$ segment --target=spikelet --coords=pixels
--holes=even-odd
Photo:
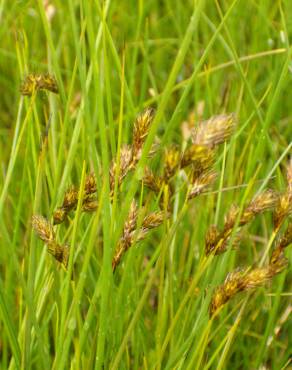
[[[53,228],[51,224],[47,219],[42,216],[38,215],[34,215],[32,218],[32,226],[39,238],[47,244],[47,249],[50,254],[53,255],[56,260],[64,265],[65,268],[67,268],[69,255],[69,247],[66,245],[63,246],[57,243],[55,239],[55,234]]]
[[[82,207],[82,211],[87,212],[91,212],[95,211],[98,207],[98,203],[96,197],[94,196],[90,196],[85,198],[84,197]]]
[[[55,239],[55,234],[53,228],[51,224],[47,219],[40,215],[36,215],[32,216],[32,226],[35,231],[40,239],[46,243],[50,243],[54,241]]]
[[[217,255],[226,251],[228,240],[236,224],[236,222],[239,212],[239,208],[233,205],[229,211],[225,219],[225,223],[222,232],[219,232],[216,228],[216,234],[214,231],[214,227],[210,229],[207,233],[205,243],[205,247],[206,255],[213,253]],[[269,210],[272,210],[276,205],[278,201],[278,195],[274,191],[270,190],[266,190],[258,195],[244,208],[241,216],[238,222],[238,226],[241,227],[249,223],[253,220],[255,216]]]
[[[282,272],[287,266],[287,261],[284,257],[280,257],[275,263],[267,265],[266,267],[260,267],[251,269],[237,270],[234,272],[228,274],[223,284],[215,289],[210,303],[209,310],[210,316],[213,316],[218,309],[220,308],[238,293],[241,291],[245,291],[251,289],[264,285],[267,281],[271,280],[274,276]]]
[[[207,171],[209,172],[204,172],[200,175],[195,177],[195,178],[191,184],[188,196],[188,199],[192,199],[196,197],[206,190],[215,180],[217,176],[216,172],[212,171]]]
[[[167,219],[170,215],[170,214],[163,211],[155,211],[144,217],[142,224],[143,229],[149,230],[157,227],[161,225],[165,219]]]
[[[130,207],[129,213],[124,225],[123,234],[121,238],[118,243],[112,262],[112,266],[113,270],[115,270],[121,259],[124,253],[129,249],[133,242],[134,241],[133,236],[133,232],[136,226],[138,214],[138,209],[137,204],[135,200],[133,200]]]
[[[35,73],[31,73],[26,76],[26,77],[22,83],[20,89],[21,94],[25,96],[30,96],[35,92],[39,90],[47,90],[54,93],[58,93],[58,88],[56,80],[52,75],[48,74]]]
[[[236,126],[236,119],[234,114],[224,114],[212,117],[206,121],[201,122],[198,127],[193,129],[191,134],[193,143],[199,145],[203,145],[213,147],[217,145],[222,143],[230,138],[234,131]]]
[[[132,163],[132,156],[133,156],[131,147],[129,145],[125,145],[121,148],[120,157],[119,169],[118,180],[118,186],[120,186],[123,180],[129,171],[133,168]],[[116,161],[112,161],[112,162],[109,175],[110,175],[110,184],[111,194],[113,194],[114,190],[115,181],[115,177],[117,169],[117,163]]]
[[[69,255],[69,247],[68,245],[64,245],[62,246],[57,243],[54,242],[47,245],[47,247],[48,253],[49,253],[59,262],[64,265],[65,269],[66,268],[68,267]]]
[[[97,190],[96,179],[94,173],[90,173],[90,174],[86,176],[85,183],[85,194],[87,194],[87,195],[95,193]]]
[[[261,193],[254,198],[247,207],[244,211],[240,220],[240,224],[243,225],[251,221],[256,215],[272,209],[275,208],[276,205],[278,201],[278,196],[273,190],[269,189]]]
[[[143,184],[157,194],[160,192],[164,182],[163,179],[158,176],[154,175],[154,174],[150,169],[149,167],[145,167],[144,172],[143,180]]]
[[[79,192],[75,186],[70,186],[65,193],[63,201],[62,206],[56,209],[53,214],[53,221],[55,225],[63,222],[66,218],[70,211],[75,210],[77,206],[78,202],[78,198]],[[82,206],[82,210],[86,212],[91,212],[97,209],[97,200],[94,194],[97,191],[95,174],[91,173],[86,176],[84,189],[84,193],[85,193]]]
[[[193,144],[185,150],[182,156],[180,166],[182,168],[184,168],[197,161],[199,161],[203,162],[204,160],[208,160],[209,162],[209,158],[212,157],[213,151],[209,148],[206,146],[201,145]]]
[[[152,122],[154,117],[154,109],[150,108],[148,108],[138,115],[134,123],[133,136],[133,156],[132,160],[134,164],[135,163],[140,159],[142,148],[147,136]]]
[[[278,230],[288,215],[289,216],[292,212],[292,159],[291,159],[287,167],[286,177],[287,181],[287,187],[285,192],[279,196],[279,200],[273,216],[274,220],[274,227],[277,231]]]
[[[174,176],[180,165],[181,155],[180,151],[176,147],[172,146],[173,147],[167,148],[165,151],[164,162],[164,173],[163,177],[166,182],[172,177]]]
[[[270,260],[272,264],[275,264],[278,260],[279,258],[283,256],[283,252],[285,248],[287,248],[292,242],[292,222],[290,222],[283,236],[279,239],[277,244],[275,248],[272,253],[271,259]]]
[[[146,216],[144,218],[140,229],[136,229],[137,224],[138,212],[137,203],[133,201],[126,221],[124,227],[123,234],[119,241],[117,246],[116,251],[112,260],[112,267],[114,272],[119,264],[123,256],[130,247],[136,242],[144,240],[148,233],[151,229],[156,228],[162,224],[164,219],[169,215],[161,211],[153,212]]]

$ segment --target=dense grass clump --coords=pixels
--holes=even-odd
[[[292,189],[291,46],[292,26],[288,16],[292,11],[291,1],[173,1],[59,1],[0,2],[1,38],[0,171],[0,369],[285,369],[291,367],[291,297]]]

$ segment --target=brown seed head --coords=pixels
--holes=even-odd
[[[205,241],[205,252],[207,256],[214,251],[218,242],[220,238],[220,233],[216,226],[212,224],[206,234]]]
[[[63,208],[58,208],[55,212],[54,210],[53,217],[53,224],[56,225],[62,223],[65,219],[67,215],[67,213],[65,209]]]
[[[163,211],[156,211],[151,213],[145,217],[142,223],[142,227],[149,230],[150,229],[155,228],[159,226],[163,223],[163,221],[169,217],[169,214]]]
[[[133,157],[135,161],[139,159],[141,154],[141,150],[149,131],[151,123],[152,123],[154,116],[154,109],[150,108],[148,108],[140,114],[137,117],[134,124],[133,135]]]
[[[68,212],[76,207],[78,202],[78,189],[73,186],[71,186],[66,192],[64,198],[62,207]]]
[[[269,189],[258,195],[253,199],[244,211],[241,217],[240,224],[241,225],[243,225],[251,221],[252,218],[256,215],[264,212],[268,210],[272,210],[276,205],[278,201],[278,196],[274,191]]]
[[[128,216],[124,226],[124,236],[129,234],[135,229],[137,222],[138,212],[138,208],[137,203],[134,199],[131,204]]]
[[[181,168],[183,168],[197,161],[203,162],[204,161],[208,161],[209,163],[209,158],[212,157],[213,151],[206,146],[199,145],[195,144],[194,144],[185,150],[185,151],[182,156],[181,163]]]
[[[95,211],[98,207],[98,203],[96,197],[92,196],[94,197],[90,196],[92,197],[88,197],[83,200],[82,209],[85,212],[91,212]]]
[[[239,207],[236,205],[232,204],[228,212],[225,217],[224,230],[226,231],[232,229],[234,226],[239,213]]]
[[[56,80],[54,77],[48,74],[31,73],[27,75],[21,85],[20,90],[21,94],[26,96],[30,96],[35,92],[39,90],[46,90],[50,91],[54,93],[58,93],[58,88]]]
[[[278,203],[274,212],[273,219],[274,217],[274,225],[275,229],[278,229],[286,218],[292,211],[292,191],[291,193],[287,190],[286,192],[280,195],[278,199]]]
[[[292,222],[290,222],[283,236],[279,239],[275,248],[273,251],[271,258],[271,263],[274,264],[278,261],[280,257],[283,257],[283,253],[284,249],[288,247],[292,242]]]
[[[95,193],[97,189],[96,186],[96,179],[94,173],[91,173],[86,177],[85,182],[85,193],[87,194],[91,194]]]
[[[194,144],[200,145],[204,145],[212,147],[222,143],[230,138],[234,131],[236,126],[236,119],[234,114],[230,114],[226,115],[225,114],[212,117],[209,120],[201,122],[197,128],[193,129],[192,134],[192,140]]]
[[[164,179],[167,181],[173,176],[179,167],[180,165],[181,152],[175,147],[173,146],[174,147],[167,148],[165,151],[165,160],[164,175]]]
[[[55,240],[55,234],[53,228],[51,224],[47,219],[40,215],[36,215],[32,216],[32,225],[39,238],[46,243],[49,243]]]
[[[214,171],[209,171],[205,173],[203,173],[197,177],[191,185],[191,188],[187,199],[191,199],[197,196],[206,190],[215,180],[217,176],[216,172]]]
[[[122,181],[130,170],[133,168],[132,163],[132,150],[128,145],[124,145],[121,149],[120,156],[119,170],[118,183],[119,187],[121,185]],[[110,172],[110,187],[112,192],[114,189],[115,180],[115,176],[117,169],[117,165],[116,161],[113,161],[111,165]]]
[[[209,309],[210,316],[213,316],[216,311],[226,303],[235,295],[240,291],[243,290],[243,283],[242,285],[243,277],[247,271],[244,270],[237,270],[228,274],[223,284],[215,289],[211,301]]]
[[[150,169],[149,167],[145,167],[144,172],[143,182],[145,186],[152,190],[153,192],[157,194],[160,192],[163,185],[163,180],[158,176],[154,175],[154,174]]]
[[[48,252],[59,262],[63,264],[66,269],[68,265],[69,255],[69,246],[67,245],[59,245],[58,243],[54,242],[48,244]]]

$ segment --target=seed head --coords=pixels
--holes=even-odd
[[[287,260],[281,256],[275,263],[267,265],[266,267],[260,267],[251,269],[237,270],[229,274],[223,284],[215,289],[213,296],[211,300],[209,311],[212,317],[216,311],[238,293],[238,292],[256,288],[263,285],[268,281],[281,272],[287,267]]]
[[[283,253],[284,249],[288,247],[292,242],[292,222],[290,222],[283,236],[279,239],[275,248],[272,253],[271,259],[271,263],[274,264],[278,261],[280,257],[283,257]]]
[[[203,173],[197,177],[191,185],[191,188],[188,196],[188,200],[194,198],[203,192],[215,181],[216,177],[216,172],[212,171],[207,171],[209,172]]]
[[[256,196],[250,203],[244,211],[241,218],[240,223],[240,225],[243,225],[251,221],[252,218],[258,214],[262,213],[268,210],[272,210],[276,205],[278,201],[278,195],[272,190],[269,189]]]
[[[164,178],[166,181],[170,179],[175,173],[179,167],[180,164],[181,154],[180,152],[175,146],[168,148],[165,151],[165,161],[164,174]]]
[[[54,93],[58,93],[58,88],[56,80],[53,76],[49,74],[31,73],[32,74],[28,74],[22,83],[20,90],[21,94],[25,96],[30,96],[35,92],[39,90],[46,90],[50,91]]]
[[[69,253],[69,246],[67,245],[59,245],[59,244],[55,242],[51,242],[53,243],[48,244],[48,252],[59,262],[63,264],[66,269],[68,267]]]
[[[158,176],[154,175],[154,174],[150,169],[149,167],[145,167],[144,172],[143,182],[145,186],[152,190],[153,192],[157,194],[160,192],[163,185],[163,180]]]
[[[61,224],[65,219],[67,215],[67,213],[65,209],[61,207],[57,209],[56,209],[53,214],[53,221],[54,225]]]
[[[91,173],[86,177],[85,182],[85,194],[91,194],[95,193],[97,189],[96,186],[96,179],[94,173]]]
[[[49,243],[55,240],[55,234],[53,228],[51,224],[47,219],[40,215],[36,215],[32,216],[32,225],[39,238],[46,243]]]
[[[132,165],[132,156],[133,158],[132,150],[128,145],[124,145],[121,149],[120,156],[119,170],[118,185],[120,186],[123,180],[129,171],[133,168]],[[111,192],[113,192],[114,188],[115,180],[115,176],[117,169],[117,162],[113,161],[111,165],[110,172],[110,184]]]
[[[226,278],[224,283],[220,286],[216,288],[213,294],[210,305],[209,310],[210,316],[213,316],[215,312],[232,298],[236,294],[243,289],[243,277],[247,271],[238,269],[233,272],[229,273]]]
[[[71,186],[66,192],[64,198],[62,207],[68,212],[69,211],[75,208],[78,202],[78,189],[73,186]]]
[[[213,147],[224,142],[224,141],[228,140],[233,133],[235,129],[236,123],[236,119],[234,114],[230,114],[226,115],[225,114],[212,117],[209,120],[201,122],[197,128],[193,129],[192,134],[192,139],[193,143],[199,145],[203,145]]]
[[[145,141],[149,131],[151,123],[152,123],[154,116],[154,109],[150,108],[148,108],[140,114],[137,117],[134,124],[133,135],[133,160],[136,161],[140,158],[141,152],[142,147]]]
[[[161,225],[165,219],[169,217],[169,214],[163,211],[157,211],[151,213],[145,217],[142,223],[142,227],[145,229],[149,230],[150,229],[155,228]]]
[[[95,211],[98,207],[98,203],[96,197],[94,197],[90,196],[92,197],[88,197],[83,200],[82,209],[82,211],[87,212],[91,212]]]
[[[185,151],[182,156],[181,163],[181,168],[187,167],[189,165],[196,162],[197,161],[203,162],[204,160],[208,160],[209,162],[209,159],[212,155],[212,150],[206,146],[199,145],[195,144],[194,144],[185,150]]]

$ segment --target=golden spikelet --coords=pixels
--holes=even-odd
[[[49,253],[59,262],[66,268],[68,267],[69,255],[69,247],[68,245],[64,245],[62,246],[57,243],[54,242],[47,245],[47,247],[48,253]]]
[[[230,138],[234,131],[236,126],[236,118],[234,114],[223,114],[212,117],[206,121],[201,122],[198,127],[193,129],[191,134],[193,143],[199,145],[203,145],[212,147],[222,143]]]
[[[46,243],[48,252],[59,262],[63,264],[65,268],[67,268],[69,255],[69,247],[66,245],[63,246],[58,244],[55,239],[55,234],[53,228],[51,224],[47,219],[42,216],[38,215],[34,215],[32,218],[32,226],[35,231],[40,239]]]
[[[216,172],[212,171],[207,171],[209,172],[204,172],[200,175],[194,179],[190,186],[189,194],[188,195],[188,199],[192,199],[196,197],[206,190],[215,180],[217,176]]]
[[[271,259],[271,263],[273,264],[277,262],[280,257],[282,257],[284,249],[288,247],[292,242],[292,222],[290,222],[283,236],[279,239],[277,244],[275,248],[272,253]]]
[[[206,146],[201,145],[193,144],[185,150],[182,156],[180,166],[182,168],[184,168],[197,161],[203,161],[207,158],[210,158],[212,155],[212,150]]]
[[[161,225],[165,219],[166,219],[170,216],[169,213],[167,213],[163,211],[155,211],[146,216],[143,220],[142,225],[143,228],[149,230],[153,228],[155,228]]]
[[[48,74],[34,73],[29,73],[25,78],[21,85],[20,90],[21,94],[25,96],[30,96],[35,92],[39,90],[47,90],[54,93],[58,93],[58,88],[56,80],[52,75]]]
[[[118,177],[118,186],[120,186],[123,180],[129,171],[133,168],[132,165],[132,148],[128,145],[124,145],[121,149],[120,155],[120,159]],[[111,193],[113,194],[115,183],[115,179],[117,168],[117,161],[113,160],[111,164],[110,171],[109,176],[110,174],[110,185]]]
[[[79,190],[74,186],[70,186],[65,193],[63,201],[62,206],[56,209],[53,214],[53,221],[54,225],[62,223],[65,220],[69,213],[71,211],[76,209],[78,202]],[[91,173],[86,176],[84,190],[84,197],[82,207],[83,212],[91,212],[97,209],[98,204],[96,198],[93,194],[97,191],[95,174]]]
[[[213,316],[218,309],[220,308],[238,293],[241,291],[244,291],[258,287],[263,285],[285,269],[287,265],[287,260],[281,256],[276,263],[267,265],[266,267],[259,267],[251,269],[249,268],[242,270],[237,270],[233,272],[228,274],[223,284],[215,289],[210,303],[209,310],[210,316]]]
[[[123,256],[130,247],[136,242],[142,241],[146,236],[150,230],[157,227],[161,225],[163,221],[169,215],[162,211],[153,212],[146,216],[144,218],[140,229],[136,229],[137,226],[138,212],[137,204],[134,200],[131,205],[129,213],[126,221],[124,227],[123,234],[119,241],[115,252],[112,261],[113,272],[119,264]]]
[[[163,179],[158,176],[154,175],[154,174],[150,169],[149,167],[145,167],[144,172],[143,180],[143,184],[150,189],[155,193],[158,194],[161,190],[163,186]]]
[[[133,135],[133,163],[137,162],[140,158],[143,145],[149,132],[150,126],[153,120],[154,116],[154,109],[150,108],[148,108],[138,115],[136,119],[134,124]]]
[[[180,151],[174,146],[171,147],[166,149],[164,159],[165,157],[164,170],[164,175],[163,177],[166,182],[172,177],[174,176],[180,165],[181,155]]]
[[[33,216],[32,217],[32,226],[35,231],[40,239],[46,243],[50,243],[54,241],[55,237],[55,233],[54,232],[53,227],[49,221],[47,219],[40,215],[35,215]]]
[[[286,171],[287,187],[285,192],[280,195],[278,199],[278,203],[273,215],[274,221],[274,227],[277,231],[288,216],[292,213],[292,159],[290,159]]]
[[[85,194],[87,194],[87,195],[95,193],[97,190],[96,179],[94,173],[91,173],[87,175],[85,181]]]
[[[218,254],[225,252],[228,242],[230,236],[236,224],[237,218],[239,214],[239,208],[233,205],[229,211],[225,219],[225,223],[222,232],[216,231],[216,235],[214,232],[214,228],[213,228],[207,232],[205,243],[205,247],[206,255],[213,253]],[[249,223],[253,220],[255,216],[269,210],[272,210],[276,205],[278,201],[278,195],[274,191],[270,190],[266,190],[258,195],[244,208],[241,216],[238,222],[238,226],[241,227]]]

